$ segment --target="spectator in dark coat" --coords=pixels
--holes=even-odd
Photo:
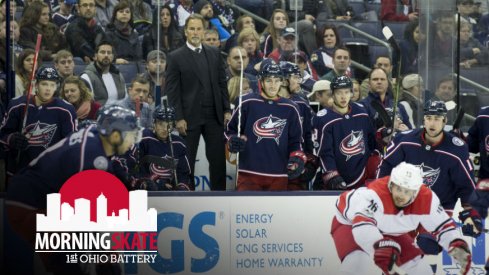
[[[93,60],[95,53],[95,48],[98,43],[104,39],[105,35],[103,29],[99,26],[94,18],[95,14],[95,0],[80,0],[77,6],[78,14],[75,20],[69,24],[65,31],[65,35],[74,56],[82,58],[87,63]]]
[[[106,39],[113,44],[116,58],[115,63],[118,64],[126,64],[130,62],[138,61],[142,59],[142,52],[141,45],[138,38],[138,33],[133,29],[132,10],[130,4],[124,0],[114,7],[111,21],[107,26],[106,35]]]

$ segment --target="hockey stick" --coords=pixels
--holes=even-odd
[[[371,100],[371,105],[378,114],[383,123],[386,128],[392,128],[393,126],[393,121],[385,109],[378,101],[374,100],[372,102]]]
[[[400,85],[401,65],[401,59],[402,61],[400,48],[397,42],[394,37],[392,32],[388,26],[385,26],[382,30],[382,32],[384,36],[389,43],[397,53],[398,55],[398,63],[395,88],[394,86],[393,89],[393,111],[392,124],[390,125],[394,126],[396,117],[395,115],[397,111],[397,106],[399,98]],[[394,132],[396,131],[392,131],[391,136]]]
[[[172,138],[171,134],[172,132],[172,125],[170,125],[174,122],[167,118],[167,126],[169,143],[170,147],[170,151],[172,159],[175,160],[174,154],[174,150]],[[173,167],[173,172],[175,180],[175,186],[177,186],[179,184],[177,174],[177,167]],[[168,107],[168,103],[165,99],[163,102],[163,105],[165,109],[165,111]]]
[[[405,271],[396,264],[394,263],[391,270],[389,270],[390,275],[391,274],[398,275],[408,275]]]
[[[24,110],[23,119],[21,129],[21,134],[25,134],[25,129],[27,121],[29,105],[32,91],[35,85],[35,76],[37,69],[38,60],[41,44],[42,36],[43,35],[39,34],[37,36],[35,52],[34,57],[33,65],[30,77],[30,83],[27,91],[26,98],[26,102]],[[16,159],[16,163],[19,164],[21,152],[19,149],[18,154]]]
[[[242,101],[243,80],[244,74],[244,67],[242,54],[240,48],[238,48],[238,50],[240,61],[240,70],[241,68],[240,75],[239,92],[238,103],[238,107],[237,105],[238,111],[238,118],[237,135],[240,139],[241,137],[241,119],[242,111],[241,113]],[[239,169],[239,152],[237,152],[236,157],[236,166],[235,189],[237,189]]]

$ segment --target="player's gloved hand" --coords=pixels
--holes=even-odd
[[[308,182],[313,179],[316,174],[317,170],[319,167],[319,162],[318,157],[312,154],[306,152],[306,156],[307,160],[304,167],[304,172],[300,175],[299,179],[303,182]]]
[[[375,252],[374,255],[374,261],[377,266],[386,274],[391,274],[391,270],[393,269],[394,264],[399,264],[400,255],[401,251],[401,246],[395,241],[389,238],[384,238],[378,241],[374,245]]]
[[[170,191],[174,190],[174,186],[173,185],[170,181],[169,179],[163,178],[155,178],[154,181],[158,191]]]
[[[180,191],[190,191],[190,189],[188,185],[184,183],[179,183],[175,186],[175,190]]]
[[[28,144],[28,140],[24,135],[19,132],[15,132],[9,135],[8,142],[10,148],[18,150],[23,150],[27,148]]]
[[[416,237],[416,241],[418,246],[425,254],[432,255],[438,255],[443,249],[438,243],[434,237],[431,233],[421,233]]]
[[[141,190],[154,191],[158,191],[158,186],[153,180],[146,178],[140,178],[136,179],[133,185],[135,190]]]
[[[324,173],[322,177],[323,183],[326,187],[326,189],[331,190],[346,190],[347,188],[347,184],[337,171],[332,171],[330,172]]]
[[[462,229],[463,235],[468,236],[474,237],[475,238],[481,235],[483,229],[483,225],[482,220],[480,216],[475,209],[468,209],[464,210],[459,213],[459,218],[460,220],[463,224]]]
[[[471,264],[471,253],[468,246],[466,242],[460,239],[457,239],[451,242],[448,250],[448,254],[456,260],[460,265],[460,270],[459,274],[467,275],[470,270]]]
[[[246,140],[237,136],[231,136],[228,142],[229,151],[233,153],[242,152],[245,150]]]
[[[307,160],[307,158],[304,152],[300,151],[293,151],[289,156],[288,165],[287,163],[288,176],[289,180],[295,179],[299,177],[304,171],[304,166]]]
[[[489,179],[480,179],[477,184],[476,189],[471,195],[469,201],[471,206],[478,212],[480,216],[484,219],[488,216],[487,209],[488,204],[489,206]]]

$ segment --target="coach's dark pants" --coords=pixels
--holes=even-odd
[[[215,119],[205,119],[205,123],[197,127],[193,127],[189,130],[187,130],[187,135],[185,138],[187,144],[192,178],[194,181],[195,162],[201,134],[204,137],[206,157],[209,163],[209,169],[211,190],[226,190],[226,168],[225,153],[224,130],[223,125],[219,124]]]

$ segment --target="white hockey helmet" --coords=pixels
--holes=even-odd
[[[393,183],[399,186],[407,189],[416,191],[416,196],[423,183],[422,172],[420,168],[414,165],[404,162],[402,162],[392,169],[389,182],[389,189]]]

